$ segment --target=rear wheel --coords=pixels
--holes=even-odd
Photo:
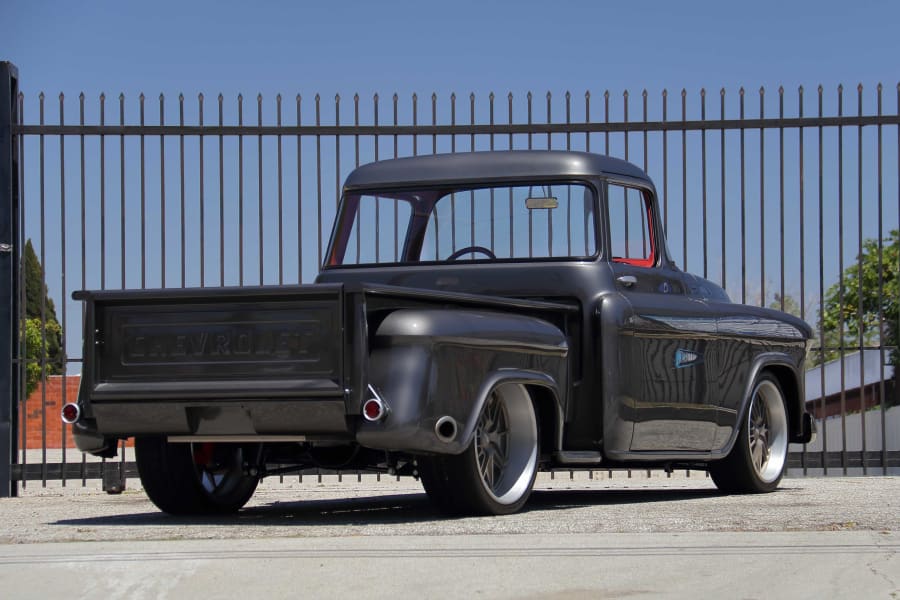
[[[472,442],[462,454],[422,457],[419,461],[419,470],[426,493],[442,510],[452,513],[507,514],[518,511],[526,502],[531,492],[537,471],[538,447],[538,425],[532,400],[524,386],[517,384],[507,384],[496,388],[487,399],[477,422]]]
[[[204,515],[233,513],[245,505],[257,488],[258,477],[243,474],[246,447],[237,444],[217,443],[169,443],[162,437],[140,437],[135,440],[135,453],[138,472],[145,491],[152,502],[162,511],[175,515]]]
[[[788,445],[788,417],[784,397],[777,379],[770,374],[762,374],[754,384],[749,406],[733,449],[726,458],[710,465],[710,475],[719,489],[733,493],[749,493],[770,492],[777,488],[785,470]]]

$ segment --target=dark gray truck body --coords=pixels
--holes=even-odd
[[[229,441],[354,441],[378,449],[459,453],[471,432],[473,406],[486,397],[485,384],[511,379],[547,388],[557,412],[568,381],[567,344],[563,331],[546,320],[575,313],[574,307],[551,303],[375,285],[316,284],[301,286],[132,292],[82,292],[75,297],[86,301],[86,345],[93,350],[85,360],[80,399],[84,416],[74,430],[81,450],[97,452],[115,448],[114,438],[149,435]],[[390,399],[391,417],[385,423],[369,424],[360,418],[363,403],[373,392]],[[438,441],[433,428],[442,416],[450,416],[464,427],[453,441]],[[377,331],[368,330],[378,320]]]
[[[109,456],[119,438],[154,435],[176,442],[210,441],[358,447],[379,452],[344,463],[347,468],[379,468],[414,463],[417,455],[459,455],[470,446],[485,401],[500,384],[522,384],[533,401],[539,424],[541,467],[584,465],[702,465],[730,455],[761,372],[769,373],[783,391],[790,442],[809,441],[813,430],[803,404],[803,365],[811,330],[802,320],[780,312],[732,303],[718,285],[679,270],[668,257],[654,186],[642,171],[625,161],[579,152],[481,152],[397,159],[360,167],[348,177],[327,258],[315,285],[211,289],[81,292],[74,296],[86,302],[84,369],[75,437],[81,450]],[[596,213],[596,251],[590,256],[530,260],[526,258],[421,261],[422,233],[417,240],[415,208],[399,259],[388,264],[349,264],[343,258],[351,241],[353,194],[383,190],[452,189],[515,183],[522,186],[544,182],[577,182],[586,189],[584,214]],[[615,183],[645,196],[652,260],[617,260],[610,249],[608,187]],[[363,403],[376,396],[390,411],[373,423],[362,417]],[[438,422],[448,416],[455,425],[441,434]],[[298,467],[311,466],[298,456]]]

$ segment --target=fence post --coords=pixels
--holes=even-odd
[[[19,248],[18,243],[18,214],[19,207],[17,170],[18,158],[12,128],[17,119],[18,75],[17,67],[8,62],[0,62],[0,497],[16,496],[17,484],[12,478],[12,464],[16,457],[17,441],[16,425],[18,362],[17,358],[18,338],[17,316]]]

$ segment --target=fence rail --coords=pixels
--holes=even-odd
[[[310,281],[316,274],[343,179],[354,166],[374,160],[427,153],[524,148],[587,150],[614,155],[640,165],[658,185],[670,251],[678,264],[723,286],[736,301],[780,308],[802,316],[819,331],[806,391],[810,407],[842,424],[823,428],[820,443],[791,454],[790,467],[802,470],[888,472],[899,467],[900,436],[887,408],[900,403],[892,361],[899,326],[893,292],[900,264],[888,259],[900,222],[900,84],[887,112],[885,87],[826,90],[759,93],[673,94],[572,95],[438,96],[343,101],[278,96],[225,102],[224,97],[186,102],[184,96],[87,101],[84,95],[50,99],[44,94],[18,93],[14,66],[0,62],[0,92],[0,204],[12,227],[10,260],[12,297],[0,300],[0,318],[8,309],[12,374],[0,377],[0,437],[11,456],[0,455],[0,474],[14,494],[17,482],[103,478],[102,468],[81,461],[58,417],[58,404],[74,399],[66,380],[75,380],[81,359],[81,306],[70,299],[73,290],[274,284]],[[867,251],[877,251],[878,281],[870,299],[854,293],[848,273],[868,267]],[[17,269],[29,239],[40,264],[41,299],[26,298],[25,269]],[[60,373],[59,398],[43,384],[29,398],[25,392],[28,369]],[[39,343],[16,338],[29,309],[40,324]],[[47,355],[55,334],[46,325],[55,312],[63,361]],[[826,311],[848,316],[837,331],[826,330]],[[48,442],[63,449],[60,462],[47,463]],[[388,213],[377,224],[386,236],[397,230]],[[878,418],[850,419],[861,410]]]
[[[362,136],[499,135],[522,134],[528,135],[563,134],[705,131],[764,129],[793,129],[823,127],[884,126],[900,124],[900,117],[893,115],[863,116],[706,120],[676,121],[645,121],[614,123],[485,124],[423,125],[334,125],[330,126],[300,125],[263,126],[241,125],[220,126],[140,125],[15,125],[12,133],[21,135],[154,136],[242,136],[247,137],[270,136]]]

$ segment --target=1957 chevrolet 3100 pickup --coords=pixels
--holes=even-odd
[[[643,170],[619,159],[578,152],[510,151],[425,156],[388,160],[359,167],[347,177],[325,260],[314,284],[238,288],[76,292],[86,304],[83,377],[78,401],[63,409],[81,451],[114,457],[120,439],[134,436],[137,467],[146,493],[160,509],[174,515],[235,512],[249,500],[261,477],[313,468],[405,474],[419,476],[429,497],[446,511],[495,514],[516,512],[528,499],[538,470],[560,468],[683,467],[708,470],[718,487],[729,492],[765,492],[775,489],[784,473],[789,442],[808,442],[814,434],[813,422],[804,409],[803,366],[811,330],[802,320],[771,310],[732,303],[719,285],[677,269],[667,252],[655,189]]]

